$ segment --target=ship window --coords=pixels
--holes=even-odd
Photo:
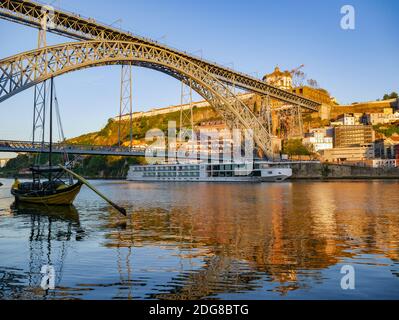
[[[273,174],[273,171],[268,171],[268,174]]]

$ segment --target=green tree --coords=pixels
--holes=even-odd
[[[290,156],[297,155],[311,155],[312,153],[309,149],[309,148],[304,145],[303,144],[301,139],[290,139],[284,144],[283,149],[283,153],[284,153]]]
[[[386,94],[383,96],[383,100],[398,99],[399,97],[399,96],[397,92],[393,92],[390,94]]]

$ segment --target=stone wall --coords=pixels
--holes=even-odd
[[[385,108],[391,108],[397,110],[399,106],[399,99],[391,99],[391,100],[367,102],[350,105],[340,105],[332,107],[331,112],[331,118],[334,119],[340,115],[346,113],[383,113]]]
[[[341,165],[314,163],[296,163],[291,166],[293,170],[293,175],[292,179],[399,179],[399,168],[394,168],[390,169],[384,168],[376,168]]]

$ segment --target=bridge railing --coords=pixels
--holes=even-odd
[[[169,151],[161,147],[146,147],[142,146],[134,147],[126,147],[89,145],[67,144],[60,142],[52,144],[52,152],[60,154],[65,152],[70,154],[91,155],[114,156],[136,156],[140,157],[147,156],[146,151],[148,151],[148,158],[161,158],[163,159],[172,157],[177,160],[182,161],[192,160],[195,161],[219,161],[223,159],[229,159],[232,155],[230,151],[212,150],[204,150],[200,148],[188,148],[190,152],[186,153],[184,150],[174,150],[170,156]],[[48,142],[43,143],[34,143],[30,141],[0,140],[0,152],[31,153],[48,153],[50,145]]]
[[[144,147],[116,147],[112,146],[90,145],[72,144],[68,144],[61,142],[53,143],[52,148],[55,151],[59,151],[61,150],[66,152],[75,150],[88,151],[105,151],[126,153],[131,152],[145,152],[146,148]],[[37,142],[34,143],[30,141],[3,140],[0,140],[0,148],[6,148],[12,150],[31,149],[40,151],[41,150],[50,150],[50,143],[48,142],[43,143]]]

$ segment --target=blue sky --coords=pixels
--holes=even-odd
[[[121,18],[123,29],[158,40],[176,48],[201,55],[205,58],[250,74],[261,77],[278,65],[283,69],[292,69],[304,63],[307,75],[317,81],[342,103],[380,99],[385,92],[399,91],[399,1],[351,1],[322,1],[210,0],[195,1],[191,0],[84,0],[60,0],[53,4],[71,11],[109,23]],[[94,68],[69,74],[56,79],[57,92],[60,104],[64,127],[67,137],[71,137],[101,128],[109,118],[117,114],[119,106],[119,92],[120,66]],[[134,110],[138,111],[180,103],[180,84],[167,76],[150,70],[134,68]],[[31,139],[33,88],[1,103],[0,130],[0,139]],[[37,30],[0,20],[0,57],[4,58],[19,52],[34,49],[37,44]],[[345,31],[340,28],[341,13],[340,8],[347,3],[353,5],[356,11],[356,30]],[[71,40],[49,34],[48,44],[56,44]]]

